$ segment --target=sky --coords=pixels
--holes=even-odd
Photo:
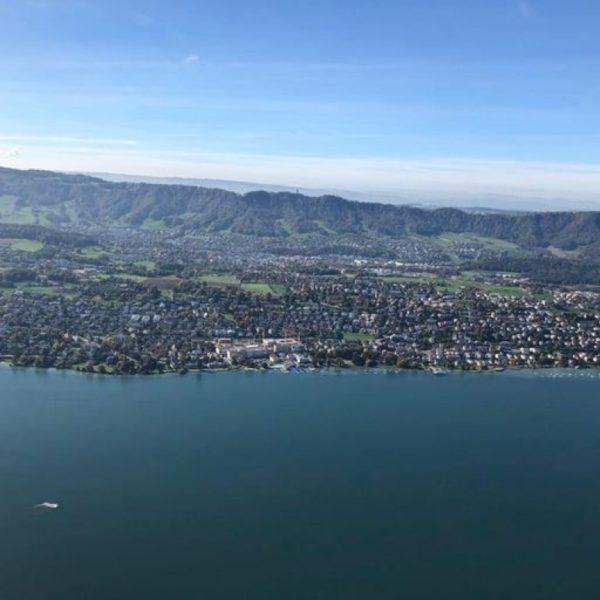
[[[401,198],[434,198],[460,203],[466,198],[493,197],[500,202],[537,202],[546,207],[600,207],[600,3],[596,0],[292,0],[0,0],[0,165],[12,167],[226,179],[313,188],[352,190]]]

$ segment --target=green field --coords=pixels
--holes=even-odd
[[[240,279],[236,275],[230,274],[223,274],[215,273],[213,274],[206,274],[199,277],[199,281],[210,285],[233,286],[240,284]]]
[[[488,293],[493,294],[509,296],[517,297],[521,297],[529,295],[527,291],[519,287],[509,286],[489,285],[484,288]]]
[[[113,276],[118,279],[122,279],[132,281],[137,283],[145,281],[147,277],[131,273],[117,273],[113,275]]]
[[[40,250],[44,247],[43,243],[36,240],[32,240],[21,238],[15,239],[0,239],[0,245],[8,245],[12,251],[32,252],[36,252]]]
[[[437,278],[433,276],[422,276],[399,275],[395,276],[385,276],[378,278],[386,283],[409,284],[435,284],[444,280]]]
[[[53,296],[61,294],[61,289],[57,287],[45,286],[18,286],[18,289],[22,291],[27,294],[49,296]]]
[[[167,228],[167,226],[161,219],[160,221],[148,219],[142,224],[141,228],[145,230],[152,231],[162,230]]]
[[[15,201],[14,197],[8,196],[0,196],[0,215],[14,211],[14,205]]]
[[[472,287],[494,294],[518,297],[524,296],[528,294],[527,290],[517,286],[505,285],[501,285],[481,280],[481,275],[473,271],[464,271],[461,275],[449,278],[441,281],[445,282],[447,288],[454,290],[464,288]]]
[[[432,240],[447,248],[453,245],[455,242],[470,243],[476,244],[491,249],[495,249],[501,251],[516,251],[520,250],[518,245],[508,241],[496,238],[485,237],[467,233],[444,233],[436,237],[432,238]]]
[[[241,286],[243,290],[254,294],[263,295],[282,296],[287,292],[287,288],[281,284],[271,284],[259,282],[252,283],[243,283]]]
[[[407,276],[387,276],[379,278],[387,283],[433,285],[441,290],[456,291],[466,288],[476,288],[492,294],[520,297],[527,295],[528,291],[516,286],[504,286],[476,280],[477,274],[474,272],[466,272],[458,276],[443,278],[432,276],[419,276],[415,277]]]
[[[431,242],[439,247],[449,255],[453,263],[458,264],[462,261],[455,252],[456,249],[455,244],[460,243],[468,243],[485,250],[499,253],[504,252],[510,255],[518,255],[523,253],[523,249],[516,244],[501,239],[478,236],[473,234],[465,233],[445,233],[429,238]]]
[[[38,211],[37,215],[31,207],[16,207],[16,198],[9,196],[0,196],[0,222],[4,223],[25,225],[34,224],[47,224],[46,213]]]
[[[245,283],[240,287],[245,291],[255,294],[262,295],[272,294],[273,293],[271,288],[268,284],[264,283]]]
[[[105,250],[100,247],[96,246],[88,246],[90,247],[83,248],[80,253],[83,256],[87,258],[97,258],[109,254]]]

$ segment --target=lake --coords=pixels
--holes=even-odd
[[[253,373],[117,378],[48,371],[4,369],[0,368],[0,594],[1,600],[226,599],[263,600],[366,599],[567,599],[596,598],[600,585],[600,382],[597,376],[517,373],[436,376],[422,373],[376,373],[279,375]],[[31,508],[40,502],[59,502],[58,510]]]

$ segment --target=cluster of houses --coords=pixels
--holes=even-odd
[[[306,366],[312,363],[310,356],[306,354],[306,347],[298,338],[266,338],[259,342],[240,341],[229,338],[218,338],[215,342],[215,351],[218,356],[224,358],[229,365],[237,365],[255,361],[267,361],[271,367],[291,368],[293,366]]]
[[[37,294],[21,289],[0,295],[0,355],[16,364],[105,371],[118,373],[175,371],[210,368],[228,369],[244,366],[264,368],[380,366],[479,370],[518,367],[564,366],[569,367],[598,366],[600,359],[600,297],[596,292],[564,290],[539,294],[505,295],[478,289],[440,289],[425,283],[391,282],[381,278],[349,278],[343,275],[295,274],[287,278],[287,293],[279,295],[251,293],[238,286],[209,286],[201,282],[186,282],[166,295],[139,282],[107,279],[83,282],[69,289],[69,297],[59,292]]]
[[[108,371],[117,373],[177,371],[211,368],[224,369],[245,367],[269,368],[377,366],[479,370],[518,367],[562,366],[573,367],[600,365],[600,296],[596,290],[536,288],[516,275],[491,274],[472,286],[438,285],[442,278],[453,272],[440,248],[419,239],[388,240],[383,250],[377,240],[282,240],[167,237],[160,232],[128,231],[97,234],[107,247],[111,245],[119,260],[97,256],[94,262],[65,249],[54,256],[14,252],[3,246],[4,257],[27,281],[16,280],[0,290],[0,359],[23,365]],[[481,249],[471,242],[456,241],[453,250],[470,259]],[[231,278],[203,277],[211,268]],[[156,268],[156,277],[144,281],[147,272]],[[518,293],[501,293],[508,286]]]

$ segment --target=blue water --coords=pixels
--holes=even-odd
[[[0,600],[212,599],[381,599],[574,600],[598,598],[600,581],[600,379],[580,377],[557,378],[507,374],[434,376],[425,374],[295,375],[232,374],[118,378],[0,368]],[[46,501],[61,503],[59,510],[32,510],[33,505]]]

